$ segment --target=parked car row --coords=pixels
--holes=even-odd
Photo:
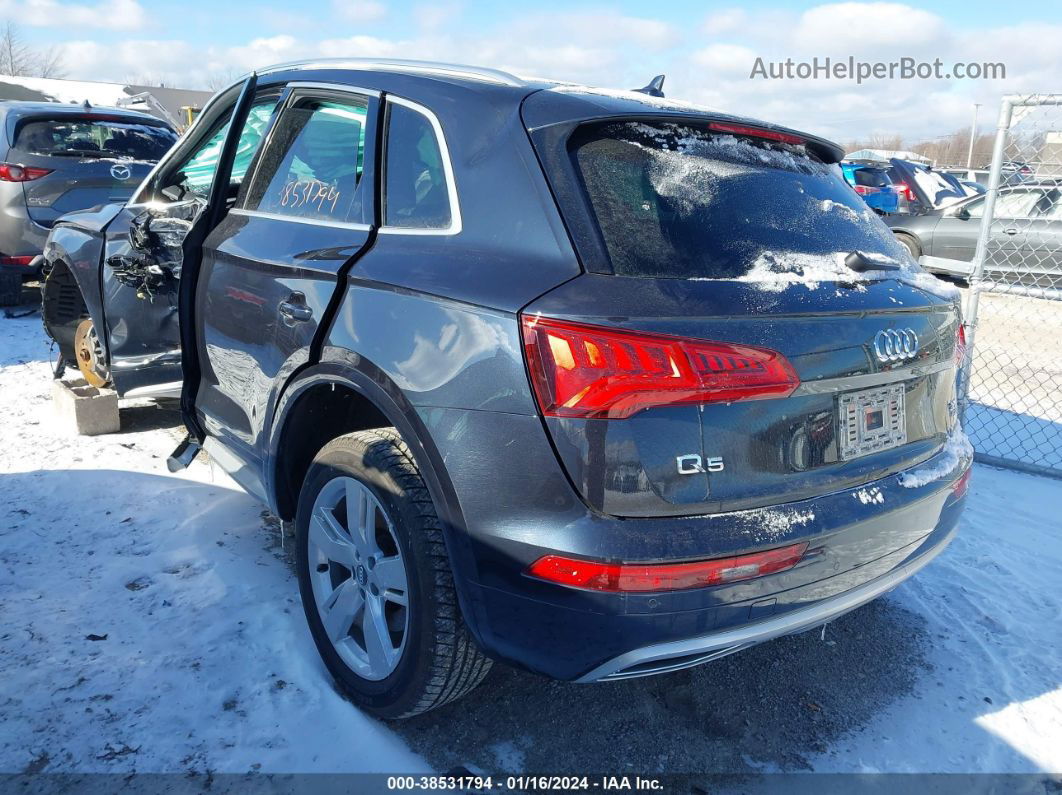
[[[928,563],[952,539],[964,501],[971,457],[956,426],[956,364],[965,350],[957,302],[920,281],[892,233],[835,174],[843,150],[813,135],[634,93],[608,93],[454,65],[343,60],[269,68],[219,93],[126,203],[68,214],[54,224],[45,249],[44,321],[67,363],[126,396],[179,390],[188,436],[169,461],[178,470],[202,450],[297,531],[298,579],[307,622],[326,667],[357,705],[382,718],[410,716],[455,700],[481,682],[495,659],[566,681],[610,681],[678,670],[827,622],[894,587]]]

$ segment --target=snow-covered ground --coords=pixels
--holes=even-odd
[[[0,771],[442,771],[459,764],[501,772],[614,770],[599,737],[625,730],[620,751],[632,771],[737,772],[756,770],[1062,772],[1062,482],[977,466],[961,534],[935,563],[884,599],[834,623],[826,633],[787,638],[698,669],[655,679],[587,686],[551,683],[501,667],[466,701],[394,727],[366,718],[336,693],[318,659],[302,618],[296,585],[274,521],[227,478],[200,461],[179,476],[167,473],[163,460],[175,445],[174,413],[147,406],[125,411],[122,433],[92,438],[71,436],[53,421],[46,342],[37,317],[0,320],[0,700]],[[714,712],[729,696],[742,707]]]

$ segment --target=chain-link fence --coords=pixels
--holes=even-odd
[[[1005,97],[1002,105],[966,306],[967,340],[972,349],[966,380],[965,426],[980,460],[1062,477],[1062,357],[1058,341],[1062,338],[1062,94]]]

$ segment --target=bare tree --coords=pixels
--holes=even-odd
[[[37,53],[37,57],[36,76],[47,78],[61,78],[66,76],[66,68],[64,63],[62,50],[57,47],[53,46]]]
[[[39,51],[26,44],[18,27],[9,21],[5,21],[0,29],[0,73],[13,76],[52,77],[61,77],[65,73],[61,51],[55,47]]]
[[[211,91],[216,92],[233,84],[243,75],[243,72],[232,68],[229,68],[214,72],[208,75],[205,81],[206,87]]]

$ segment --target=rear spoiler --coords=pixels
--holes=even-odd
[[[824,163],[833,164],[842,161],[845,152],[843,147],[822,137],[753,119],[745,118],[684,105],[647,97],[645,102],[615,96],[569,92],[559,93],[538,89],[524,98],[521,115],[530,133],[554,127],[553,134],[561,132],[564,138],[579,125],[614,119],[623,119],[643,121],[686,122],[763,131],[769,134],[764,136],[783,140],[797,138]]]

